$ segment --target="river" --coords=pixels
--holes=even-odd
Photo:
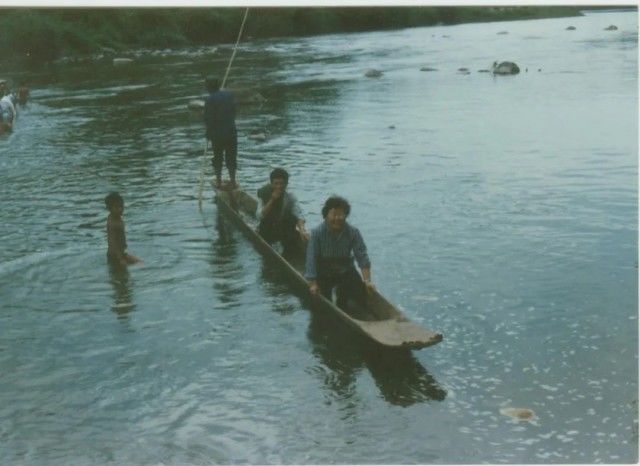
[[[203,94],[203,75],[224,72],[232,46],[136,52],[131,66],[114,67],[109,60],[2,72],[28,79],[33,93],[12,134],[0,138],[0,456],[3,464],[82,465],[92,464],[551,463],[637,462],[638,439],[638,12],[586,12],[584,17],[443,26],[392,31],[242,42],[230,73],[230,87],[252,86],[268,99],[264,104],[238,108],[240,183],[254,193],[277,165],[291,172],[289,189],[297,195],[310,227],[320,223],[323,200],[335,192],[352,202],[351,223],[359,228],[367,242],[375,285],[414,321],[444,334],[443,343],[406,355],[390,353],[362,342],[332,318],[317,313],[224,217],[218,215],[211,188],[206,184],[202,213],[197,206],[204,144],[202,123],[185,105]],[[123,273],[111,272],[106,263],[104,196],[114,189],[125,197],[128,250],[145,261]],[[523,70],[514,77],[480,73],[495,60],[514,60]],[[500,413],[511,406],[534,410],[534,419],[522,422]],[[363,77],[369,67],[384,72],[378,79]],[[264,142],[249,137],[263,132]]]

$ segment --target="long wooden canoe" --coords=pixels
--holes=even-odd
[[[369,293],[366,312],[348,313],[336,306],[333,302],[318,294],[311,299],[323,310],[334,314],[351,327],[369,339],[382,346],[392,348],[419,349],[439,343],[442,339],[442,335],[422,327],[412,322],[398,309],[377,291],[373,290]],[[308,284],[302,273],[302,263],[298,263],[296,268],[272,247],[257,233],[252,225],[251,218],[255,218],[255,214],[258,204],[257,200],[240,189],[229,190],[223,189],[218,189],[214,186],[216,194],[215,200],[221,210],[245,235],[262,254],[278,263],[284,271],[295,283],[308,292]]]

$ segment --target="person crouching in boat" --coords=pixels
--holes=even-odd
[[[317,227],[312,230],[310,239],[307,246],[305,268],[305,277],[309,282],[310,294],[315,295],[319,292],[328,299],[332,301],[332,290],[336,288],[336,304],[344,310],[350,299],[361,306],[366,306],[368,288],[373,289],[371,281],[371,264],[367,253],[367,249],[359,230],[345,221],[350,212],[350,205],[346,199],[336,196],[328,197],[322,209],[323,222]],[[362,274],[362,278],[354,266],[354,257]]]
[[[283,247],[283,255],[290,254],[300,242],[308,240],[309,236],[305,228],[305,221],[302,215],[296,199],[294,195],[286,191],[289,177],[288,172],[281,168],[276,168],[270,174],[270,182],[259,189],[257,193],[263,204],[260,214],[260,222],[258,228],[258,232],[266,242],[271,243],[280,242]]]

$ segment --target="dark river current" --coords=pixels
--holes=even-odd
[[[285,166],[310,228],[321,222],[320,209],[328,194],[340,194],[352,202],[351,223],[360,229],[368,247],[375,285],[412,320],[445,335],[441,344],[408,354],[389,353],[364,342],[331,317],[312,310],[307,301],[217,210],[207,183],[201,213],[197,194],[204,149],[204,125],[186,104],[204,94],[203,75],[224,73],[233,47],[132,51],[133,64],[116,68],[108,58],[88,63],[61,63],[30,71],[4,69],[2,78],[28,78],[33,98],[20,114],[13,133],[0,139],[0,460],[1,464],[53,465],[123,464],[514,463],[636,462],[638,458],[638,12],[588,12],[584,17],[420,28],[395,31],[242,42],[230,72],[229,87],[252,87],[268,99],[264,104],[243,106],[238,111],[240,183],[252,193],[265,182],[272,167]],[[104,195],[113,189],[125,196],[128,249],[145,261],[123,273],[111,272],[106,262]],[[522,73],[504,77],[482,73],[495,59],[516,61]],[[508,408],[528,408],[536,414],[528,422],[508,416]],[[363,76],[369,67],[384,72],[378,79]]]

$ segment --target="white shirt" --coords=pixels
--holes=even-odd
[[[3,113],[9,113],[9,119],[8,123],[12,123],[15,119],[16,115],[16,110],[14,105],[9,94],[8,94],[0,99],[0,107]]]

